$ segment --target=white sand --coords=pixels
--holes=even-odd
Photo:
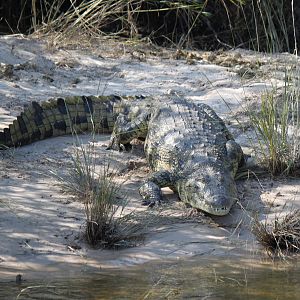
[[[260,182],[253,180],[238,183],[241,202],[245,210],[236,205],[229,216],[217,218],[208,223],[209,218],[203,218],[203,222],[196,223],[176,223],[166,226],[157,226],[153,232],[147,236],[144,245],[119,251],[98,250],[90,248],[82,239],[78,239],[84,228],[84,214],[82,205],[72,200],[70,196],[62,194],[52,178],[48,176],[50,170],[60,171],[70,162],[73,140],[69,135],[41,141],[21,148],[0,153],[0,278],[12,278],[19,273],[28,278],[32,277],[57,276],[105,268],[131,266],[149,261],[212,255],[227,256],[239,255],[260,257],[260,248],[249,230],[249,216],[258,211],[262,219],[267,215],[280,211],[285,203],[298,207],[299,203],[298,188],[299,180],[272,181],[265,179]],[[205,60],[195,60],[192,64],[188,64],[185,59],[178,60],[172,59],[174,51],[160,50],[158,56],[150,55],[147,47],[138,46],[130,47],[125,44],[105,40],[96,42],[89,48],[74,46],[55,48],[49,47],[48,41],[36,40],[18,36],[6,36],[0,38],[0,63],[14,65],[14,71],[11,77],[7,76],[0,78],[0,128],[6,127],[22,110],[24,105],[34,100],[38,101],[47,99],[54,96],[111,94],[134,95],[158,95],[167,93],[171,90],[194,101],[202,101],[209,104],[228,122],[237,140],[246,148],[249,143],[246,135],[236,123],[233,115],[239,115],[242,125],[245,119],[243,115],[243,108],[249,103],[255,102],[261,92],[275,83],[279,86],[283,72],[274,73],[274,78],[255,78],[251,80],[243,80],[234,72],[234,68],[215,65]],[[130,196],[131,207],[140,208],[140,197],[137,191],[139,184],[148,175],[144,167],[139,167],[124,176],[126,182],[124,186]],[[264,61],[271,70],[274,63],[294,59],[288,55],[268,57],[250,52],[237,50],[225,55],[230,56],[240,53],[244,61]],[[144,157],[131,153],[118,153],[113,151],[109,153],[109,157],[120,168],[125,168],[128,161],[138,161],[145,165]],[[97,136],[99,157],[106,157],[107,153],[101,145],[107,144],[109,135]],[[171,206],[180,212],[182,206],[176,202],[177,197],[166,190]],[[88,144],[89,136],[82,136],[83,142]]]

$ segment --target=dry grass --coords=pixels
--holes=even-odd
[[[300,159],[300,151],[299,126],[300,122],[299,111],[299,89],[296,82],[292,87],[286,78],[286,85],[281,93],[278,97],[276,89],[262,94],[261,100],[260,111],[249,110],[250,119],[256,135],[256,143],[252,142],[257,158],[261,161],[262,165],[266,167],[272,175],[290,175],[297,171]]]
[[[299,8],[297,1],[274,0],[255,1],[237,0],[223,0],[219,1],[205,0],[179,0],[175,1],[169,0],[101,0],[69,1],[63,0],[23,1],[7,0],[2,8],[2,27],[5,23],[11,32],[56,32],[60,43],[67,37],[76,37],[84,31],[92,36],[103,33],[138,38],[142,36],[161,45],[171,45],[187,47],[197,47],[208,50],[219,48],[226,48],[239,47],[250,48],[254,50],[274,52],[285,51],[293,52],[297,47],[296,39],[299,38],[297,19]]]
[[[253,219],[252,231],[256,237],[259,242],[264,246],[268,253],[272,256],[284,258],[289,254],[299,252],[300,248],[300,209],[293,209],[283,217],[278,216],[280,215],[275,216],[275,220],[271,223],[267,220],[263,222],[264,223],[259,222],[257,218]]]
[[[199,43],[201,48],[222,47],[229,48],[240,45],[260,51],[276,52],[286,50],[292,52],[296,45],[296,33],[294,15],[290,8],[291,4],[286,5],[283,0],[250,1],[240,0],[233,0],[213,1],[209,0],[199,1],[180,0],[176,1],[142,0],[103,0],[73,1],[66,7],[66,1],[60,0],[51,1],[47,0],[40,3],[38,10],[36,5],[32,5],[32,25],[34,32],[57,33],[57,40],[61,41],[70,36],[77,36],[78,32],[85,32],[92,36],[103,35],[103,33],[134,38],[146,37],[152,41],[156,41],[160,44],[176,45],[178,47],[189,47]],[[294,35],[290,34],[293,29]]]
[[[230,13],[227,6],[231,6],[236,8],[245,4],[243,0],[231,0],[221,1],[217,5],[217,11],[214,7],[214,1],[207,0],[201,1],[177,0],[179,1],[139,0],[99,0],[81,1],[77,4],[74,0],[68,9],[62,7],[64,1],[60,0],[51,1],[46,0],[43,5],[42,16],[37,16],[37,11],[32,9],[33,28],[35,33],[51,34],[52,38],[55,34],[55,42],[60,44],[70,37],[78,37],[78,32],[86,34],[93,37],[105,35],[135,38],[145,37],[147,41],[155,42],[161,45],[170,45],[178,47],[192,47],[195,40],[194,36],[198,34],[200,28],[205,28],[204,23],[210,24],[215,12],[218,17],[218,10],[222,11],[224,16],[228,19],[226,23],[230,23]],[[217,36],[215,30],[208,26],[209,37],[207,42],[213,40],[210,35],[212,29],[216,38],[218,44],[224,45]],[[206,28],[204,34],[200,34],[200,36],[208,34]],[[43,19],[39,25],[37,20]],[[208,13],[206,9],[213,11]],[[233,29],[230,27],[229,31]]]
[[[131,247],[137,245],[142,242],[150,227],[155,224],[156,214],[149,214],[142,219],[144,220],[139,220],[138,214],[134,211],[129,212],[125,210],[129,203],[122,189],[122,185],[115,180],[116,172],[110,167],[107,159],[102,160],[103,165],[99,165],[94,143],[92,142],[86,146],[80,143],[77,136],[77,142],[72,155],[72,163],[63,175],[54,174],[63,190],[67,193],[72,195],[83,204],[86,218],[85,237],[88,243],[94,246],[98,246],[104,248],[116,248]]]
[[[61,13],[62,0],[56,0],[54,4],[46,1],[45,10],[46,14],[42,16],[43,21],[40,26],[36,26],[34,22],[34,31],[37,32],[51,33],[56,32],[58,41],[67,36],[73,36],[78,32],[85,32],[93,36],[103,35],[106,31],[113,35],[119,35],[131,37],[139,37],[139,27],[138,22],[141,18],[148,19],[150,13],[165,13],[169,11],[176,12],[176,21],[174,27],[175,28],[177,23],[183,23],[182,26],[187,28],[188,32],[194,26],[205,5],[197,2],[175,1],[156,1],[134,0],[125,1],[121,0],[109,0],[83,1],[78,4],[73,3],[65,13]],[[36,14],[33,19],[37,19]]]
[[[104,248],[121,248],[134,246],[142,242],[147,229],[146,219],[144,224],[136,222],[135,213],[134,211],[126,214],[125,209],[128,204],[126,197],[122,196],[121,189],[121,185],[114,180],[115,173],[110,170],[109,166],[102,166],[102,173],[98,175],[93,188],[86,191],[84,198],[84,203],[86,218],[86,228],[85,235],[89,244],[94,245],[98,245]]]

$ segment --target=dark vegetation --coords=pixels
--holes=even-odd
[[[71,27],[75,30],[85,30],[92,34],[115,34],[127,37],[147,37],[153,42],[162,45],[213,50],[220,48],[227,49],[234,47],[242,47],[248,49],[273,52],[284,51],[294,52],[295,46],[295,36],[299,41],[300,33],[300,2],[289,0],[263,0],[176,0],[163,1],[155,0],[105,0],[78,0],[74,1],[66,0],[0,0],[0,33],[31,33],[39,29],[58,31],[64,30]]]
[[[267,219],[263,224],[256,219],[255,218],[253,225],[252,230],[255,235],[260,243],[265,247],[270,256],[285,258],[287,254],[292,253],[299,253],[300,247],[300,209],[293,209],[288,213],[284,217],[276,216],[273,222],[269,223]]]

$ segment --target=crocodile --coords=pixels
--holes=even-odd
[[[197,104],[181,98],[168,96],[163,102],[159,98],[138,96],[130,97],[114,96],[93,96],[71,97],[52,99],[40,103],[32,102],[11,125],[0,133],[0,144],[8,147],[25,145],[44,138],[89,130],[106,133],[111,133],[108,149],[122,150],[130,148],[130,142],[136,138],[144,140],[145,155],[152,172],[141,185],[139,191],[143,199],[143,204],[151,207],[162,202],[162,195],[161,188],[168,187],[178,194],[180,199],[191,206],[213,215],[227,215],[238,198],[237,190],[234,178],[237,171],[244,161],[242,149],[235,141],[223,121],[210,106],[202,103]]]

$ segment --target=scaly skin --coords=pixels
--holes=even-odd
[[[120,114],[116,121],[110,144],[111,148],[120,149],[121,144],[127,145],[134,137],[145,137],[145,152],[149,165],[154,172],[144,183],[140,189],[140,193],[144,199],[144,204],[151,206],[162,200],[161,188],[167,186],[177,192],[182,201],[213,215],[227,215],[238,197],[234,178],[238,168],[243,162],[243,153],[241,147],[236,143],[223,122],[211,108],[204,104],[197,105],[178,98],[168,100],[159,105],[155,104],[150,108],[135,112],[133,116]]]
[[[20,146],[49,137],[90,130],[101,133],[112,133],[110,144],[109,148],[117,149],[126,148],[133,138],[145,138],[145,153],[149,164],[153,172],[145,181],[140,190],[145,205],[151,206],[162,200],[161,188],[167,186],[177,192],[182,201],[188,203],[192,206],[214,215],[226,215],[238,198],[234,177],[238,168],[243,162],[243,153],[240,147],[234,140],[223,122],[210,107],[204,104],[197,105],[180,98],[173,99],[168,98],[163,103],[159,103],[151,98],[110,96],[92,97],[83,96],[51,99],[40,104],[34,102],[6,129],[0,133],[0,146]]]
[[[103,133],[111,133],[117,116],[120,111],[124,112],[124,101],[132,101],[141,97],[122,97],[111,95],[113,96],[101,96],[97,97],[91,96],[73,96],[62,98],[50,99],[41,103],[33,102],[28,106],[24,110],[11,125],[0,133],[0,147],[16,147],[32,143],[32,142],[51,137],[74,133],[79,133],[83,131],[93,131]]]

